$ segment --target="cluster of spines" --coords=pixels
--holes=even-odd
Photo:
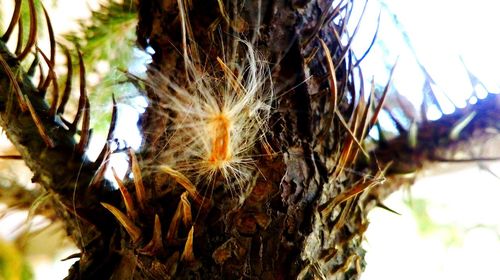
[[[79,134],[79,138],[74,147],[74,155],[84,157],[89,144],[91,135],[90,122],[90,105],[86,90],[86,72],[82,54],[79,50],[77,50],[79,77],[79,97],[76,112],[72,121],[65,120],[64,114],[71,94],[73,75],[73,64],[70,52],[67,47],[61,44],[66,61],[67,74],[63,90],[61,95],[59,91],[59,82],[55,71],[56,59],[56,44],[54,32],[50,18],[44,6],[42,8],[46,22],[50,46],[50,51],[48,55],[36,45],[37,41],[37,12],[35,7],[34,0],[28,0],[30,19],[28,39],[23,49],[23,30],[21,20],[21,1],[16,1],[11,21],[1,40],[7,42],[10,38],[17,24],[18,33],[15,53],[17,62],[27,58],[29,53],[33,53],[34,59],[27,72],[29,77],[33,77],[37,68],[39,73],[38,82],[35,93],[38,96],[30,96],[22,91],[19,81],[20,78],[16,71],[11,68],[3,56],[0,56],[0,66],[5,72],[12,85],[12,90],[22,113],[29,113],[40,137],[48,148],[55,148],[58,144],[47,127],[53,125],[66,129],[72,135]],[[105,179],[104,174],[108,167],[111,152],[110,145],[116,125],[117,113],[116,101],[113,96],[113,107],[111,120],[105,145],[93,165],[99,167],[89,187],[91,189],[97,188]],[[50,87],[51,90],[50,103],[46,111],[34,107],[33,98],[40,98],[44,99]],[[7,114],[9,117],[12,105],[12,98],[7,101]],[[38,55],[40,54],[48,70],[46,76]],[[14,158],[18,160],[19,156],[0,156],[5,159]]]
[[[165,253],[165,248],[164,241],[166,241],[166,245],[178,245],[180,239],[185,241],[180,260],[190,263],[195,261],[193,245],[194,241],[195,225],[193,218],[191,200],[201,211],[207,207],[207,203],[203,201],[202,196],[197,192],[195,187],[185,176],[174,170],[164,167],[163,171],[171,176],[177,184],[184,188],[185,191],[180,195],[178,205],[172,217],[166,234],[162,234],[162,225],[159,213],[150,214],[152,210],[148,203],[150,202],[147,192],[144,185],[138,161],[133,151],[129,148],[129,155],[131,162],[131,168],[134,179],[133,183],[135,192],[135,196],[131,195],[128,189],[120,177],[113,171],[114,177],[118,185],[125,208],[124,212],[118,208],[108,203],[101,202],[101,205],[107,209],[116,219],[128,234],[136,252],[143,255],[152,256],[160,255]],[[151,238],[146,244],[144,237],[148,216],[155,216],[151,233]],[[179,235],[181,223],[188,231],[187,236],[181,237]]]

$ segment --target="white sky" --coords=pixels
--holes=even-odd
[[[379,0],[369,1],[368,9],[362,22],[362,26],[354,43],[354,48],[359,54],[366,49],[375,31],[377,15],[381,12],[381,22],[378,38],[380,43],[375,46],[362,65],[366,78],[374,76],[377,83],[385,84],[388,78],[387,67],[393,64],[399,56],[398,65],[393,86],[417,106],[421,104],[423,83],[425,77],[416,62],[416,58],[425,66],[437,85],[434,89],[439,95],[445,94],[450,97],[458,108],[466,105],[465,101],[472,94],[472,88],[464,65],[487,86],[490,92],[500,92],[500,38],[497,34],[500,26],[500,1],[490,0],[471,1],[435,0]],[[445,113],[451,113],[454,107],[445,98],[441,98]],[[409,38],[413,51],[404,38]],[[406,34],[401,33],[402,28]]]
[[[431,234],[423,235],[418,233],[419,221],[415,219],[410,206],[403,202],[403,193],[399,191],[390,196],[384,204],[402,214],[398,216],[377,208],[368,215],[371,222],[366,234],[367,268],[361,280],[436,279],[499,279],[500,271],[498,264],[500,257],[500,205],[498,201],[500,194],[500,180],[472,164],[467,167],[437,176],[426,177],[418,181],[411,189],[412,199],[426,201],[432,221],[438,225]],[[393,86],[419,107],[422,97],[422,87],[425,78],[415,61],[415,56],[405,43],[400,31],[393,25],[396,21],[390,13],[396,14],[400,25],[406,30],[418,58],[429,72],[441,91],[451,97],[456,107],[463,107],[472,90],[462,59],[469,70],[485,84],[490,92],[500,93],[500,38],[498,34],[500,27],[500,1],[494,0],[464,1],[458,0],[380,0],[370,2],[370,9],[364,19],[364,28],[355,47],[361,51],[367,48],[365,37],[373,34],[378,13],[382,9],[382,16],[379,37],[385,44],[376,46],[363,64],[365,77],[374,75],[378,83],[384,84],[387,80],[386,64],[394,62],[399,55],[398,66]],[[444,104],[445,113],[453,112],[453,105]],[[500,165],[492,165],[493,171],[500,172]],[[456,243],[451,245],[445,242],[451,238],[455,238]],[[477,95],[484,98],[484,94]]]

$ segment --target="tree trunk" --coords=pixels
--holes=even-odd
[[[339,41],[335,34],[345,39],[344,24],[352,6],[348,1],[333,7],[331,1],[244,1],[225,1],[218,5],[216,1],[195,1],[180,10],[177,2],[141,1],[138,40],[143,47],[151,46],[155,51],[152,68],[159,69],[162,75],[182,83],[187,80],[183,75],[184,55],[182,9],[191,25],[192,35],[186,40],[201,49],[200,55],[204,69],[217,69],[217,57],[227,57],[228,41],[232,43],[233,38],[251,38],[253,44],[270,62],[276,97],[272,104],[272,113],[265,139],[274,153],[255,158],[258,171],[254,180],[245,182],[250,190],[242,202],[229,191],[214,189],[210,198],[211,206],[195,224],[194,239],[195,264],[181,261],[175,275],[181,278],[194,277],[208,279],[311,279],[315,278],[342,279],[358,278],[364,267],[364,252],[360,245],[367,226],[366,213],[372,200],[358,194],[364,189],[380,183],[382,171],[367,179],[356,172],[347,172],[360,152],[335,113],[342,114],[348,123],[356,122],[364,128],[356,128],[354,136],[360,139],[366,134],[367,117],[362,114],[370,110],[356,87],[353,74],[355,61],[348,48]],[[153,102],[162,98],[154,89],[155,82],[148,91],[152,103],[143,123],[149,145],[144,159],[163,153],[168,125],[164,110]],[[177,193],[163,199],[164,211],[173,214],[179,200]],[[328,66],[327,56],[331,56],[336,67],[333,85]],[[183,244],[166,250],[170,256],[179,256],[184,249]],[[164,174],[159,174],[154,182],[161,182],[155,189],[163,189]],[[264,145],[257,145],[255,154],[266,154]],[[153,264],[144,263],[145,271],[152,271]],[[320,40],[326,41],[327,50],[322,47]],[[169,201],[171,209],[165,210]]]
[[[52,204],[82,252],[66,279],[358,279],[365,265],[361,242],[368,225],[366,214],[400,184],[397,175],[419,169],[425,161],[443,158],[434,156],[496,123],[499,102],[496,96],[476,105],[486,117],[473,119],[458,137],[450,137],[456,124],[475,107],[460,111],[447,119],[417,127],[417,143],[409,144],[407,135],[380,144],[373,152],[367,152],[360,144],[373,124],[387,92],[368,96],[359,85],[360,77],[355,56],[350,52],[345,26],[352,9],[351,1],[217,1],[213,0],[173,1],[155,1],[139,2],[138,44],[144,48],[151,47],[154,53],[145,84],[149,105],[142,121],[144,136],[143,148],[137,156],[130,152],[132,180],[125,180],[119,191],[111,189],[103,174],[110,151],[107,144],[97,162],[88,162],[83,155],[89,131],[86,123],[89,104],[82,86],[79,110],[74,122],[57,121],[57,114],[44,100],[46,86],[34,87],[19,65],[20,58],[6,50],[5,35],[0,43],[1,66],[0,123],[35,175],[33,179],[51,193]],[[193,126],[183,126],[182,110],[199,109],[204,114],[207,106],[218,109],[217,120],[200,118]],[[73,141],[79,118],[83,118],[79,143]],[[200,161],[205,155],[190,153],[192,148],[208,153],[208,161]],[[242,163],[232,163],[239,154],[233,151],[242,151]],[[236,106],[227,114],[224,106]],[[181,169],[187,161],[191,168]],[[239,134],[252,139],[240,139]]]

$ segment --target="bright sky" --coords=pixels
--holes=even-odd
[[[452,104],[444,97],[445,93],[451,98],[457,107],[464,107],[472,92],[467,70],[483,82],[490,92],[500,93],[500,56],[497,52],[500,48],[500,36],[497,36],[500,25],[500,18],[497,14],[500,9],[500,2],[493,0],[465,1],[440,0],[380,0],[370,1],[357,38],[354,43],[354,50],[361,54],[367,47],[375,31],[377,15],[381,12],[381,20],[377,43],[362,65],[366,78],[374,76],[377,83],[385,84],[388,77],[388,67],[399,59],[393,87],[419,107],[422,100],[422,91],[425,77],[416,60],[420,61],[437,84],[433,89],[447,114],[454,110]],[[480,91],[479,97],[485,97]]]
[[[497,199],[500,195],[500,179],[479,168],[476,163],[451,172],[422,178],[411,189],[412,204],[405,203],[403,191],[395,192],[383,203],[403,215],[399,216],[377,208],[368,215],[371,222],[366,235],[367,268],[361,280],[436,279],[498,279],[500,275],[498,264],[500,257],[500,209]],[[456,0],[371,0],[356,47],[362,53],[367,44],[364,38],[373,34],[378,13],[382,12],[379,38],[382,43],[375,46],[363,64],[365,77],[375,76],[377,83],[384,84],[387,80],[387,63],[392,64],[399,55],[398,67],[393,85],[396,90],[407,97],[414,105],[419,106],[422,99],[422,90],[425,77],[416,62],[416,57],[423,64],[437,84],[436,91],[446,113],[453,112],[453,106],[445,99],[443,94],[449,95],[456,107],[463,107],[473,91],[466,68],[482,82],[492,93],[500,93],[500,37],[498,31],[500,24],[500,1],[492,0],[466,1]],[[500,173],[500,164],[490,166],[494,172]],[[478,87],[477,98],[484,98],[485,94]],[[439,118],[440,114],[435,113],[429,117]],[[401,33],[402,28],[407,34]]]

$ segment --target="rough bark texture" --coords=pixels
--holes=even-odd
[[[255,182],[248,182],[253,189],[241,207],[235,208],[238,204],[230,193],[221,193],[212,197],[213,206],[195,232],[195,255],[201,265],[190,271],[185,264],[178,268],[178,277],[183,278],[192,275],[198,278],[217,279],[294,279],[298,277],[306,279],[323,276],[344,279],[354,278],[362,272],[364,251],[360,247],[361,238],[367,224],[364,215],[363,202],[354,201],[340,207],[340,211],[334,215],[322,218],[317,209],[320,205],[345,189],[358,178],[347,176],[337,168],[346,132],[338,122],[331,124],[332,116],[328,113],[330,109],[326,63],[318,38],[323,38],[329,45],[338,69],[337,76],[340,83],[346,116],[351,114],[354,106],[347,103],[348,96],[358,98],[350,78],[348,63],[340,58],[347,50],[335,37],[332,30],[342,34],[342,12],[349,13],[349,5],[335,7],[328,1],[295,2],[279,1],[249,1],[242,3],[224,2],[227,11],[238,10],[239,21],[258,28],[236,32],[227,27],[222,29],[235,32],[234,36],[251,38],[255,32],[260,32],[256,44],[271,60],[275,88],[279,90],[268,138],[277,155],[260,159],[257,164],[260,171]],[[154,64],[164,75],[169,76],[183,64],[182,50],[178,2],[142,1],[140,11],[140,22],[138,27],[139,43],[152,46],[155,51]],[[213,34],[206,28],[222,16],[216,1],[193,1],[188,13],[196,43],[204,50],[210,50],[206,55],[207,64],[214,63],[217,56],[222,57],[220,43],[212,40]],[[148,111],[144,131],[148,132],[148,140],[162,139],[165,128],[157,125],[164,114],[153,109]],[[160,143],[148,150],[154,156],[164,146]],[[260,9],[262,23],[255,22]],[[173,196],[166,201],[174,201],[173,208],[177,199]],[[340,19],[340,23],[333,23],[333,18]],[[151,93],[152,100],[158,97]],[[308,76],[314,76],[305,82]]]
[[[66,128],[51,115],[42,95],[20,68],[18,59],[6,49],[4,42],[0,42],[0,55],[9,67],[0,67],[0,124],[35,175],[34,179],[52,194],[54,207],[82,252],[66,279],[357,279],[365,266],[361,241],[368,224],[366,217],[368,211],[400,184],[397,175],[419,169],[425,161],[443,159],[435,155],[446,151],[491,127],[497,129],[499,98],[493,95],[475,105],[435,122],[425,123],[417,127],[417,142],[409,145],[408,134],[381,144],[371,153],[371,160],[362,158],[362,153],[347,128],[360,140],[366,134],[367,120],[372,113],[355,81],[356,62],[346,46],[340,42],[351,6],[349,0],[332,6],[331,1],[236,1],[194,0],[183,2],[193,31],[193,37],[208,65],[216,65],[216,58],[222,56],[221,40],[212,40],[219,30],[225,35],[251,39],[271,63],[273,83],[277,92],[266,141],[276,153],[267,153],[264,143],[256,146],[257,153],[266,155],[255,159],[259,170],[247,184],[249,191],[242,201],[222,187],[215,187],[203,205],[196,204],[193,196],[183,196],[184,189],[165,174],[156,171],[142,172],[145,191],[142,195],[140,172],[134,172],[135,182],[125,182],[134,207],[131,212],[119,192],[108,189],[101,173],[106,158],[107,146],[96,163],[87,162],[73,139],[76,130]],[[181,80],[183,71],[181,17],[177,1],[154,0],[139,2],[138,42],[142,47],[151,46],[155,51],[151,67],[165,76]],[[147,94],[151,102],[143,121],[145,137],[141,160],[152,166],[162,164],[154,160],[168,141],[165,132],[170,124],[155,101],[160,97],[150,89]],[[181,221],[176,211],[189,204],[194,226],[179,225],[174,239],[166,236],[173,224]],[[21,111],[21,103],[15,98],[14,83],[19,83],[22,92],[32,103],[35,115],[41,120],[37,126],[29,111]],[[336,90],[331,84],[326,51],[322,48],[319,38],[325,41],[335,65]],[[449,137],[458,122],[473,111],[478,113],[457,137]],[[50,145],[40,135],[41,126],[54,144]],[[104,208],[101,201],[114,206],[113,215]],[[117,222],[118,211],[125,213],[121,223]],[[8,70],[15,74],[15,82],[7,76]],[[201,190],[207,187],[201,182],[195,187]],[[385,169],[392,160],[392,167],[384,174]],[[336,102],[332,101],[333,92],[337,92]],[[230,15],[224,18],[221,7]],[[383,184],[384,175],[390,179]],[[348,123],[342,124],[340,116]]]

